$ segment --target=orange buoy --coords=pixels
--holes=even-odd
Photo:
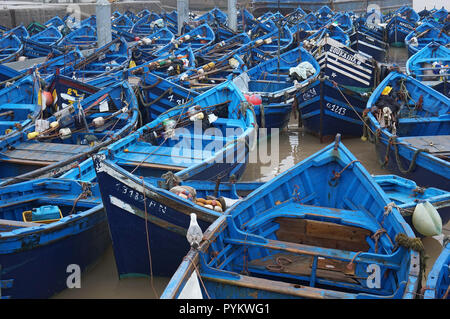
[[[42,94],[45,99],[46,106],[49,106],[53,104],[53,97],[51,93],[47,91],[43,91]]]

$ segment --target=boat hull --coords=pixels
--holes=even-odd
[[[90,213],[79,218],[75,217],[66,223],[43,231],[38,231],[23,235],[0,239],[0,267],[1,298],[47,298],[67,288],[67,282],[71,282],[69,278],[73,271],[67,266],[75,264],[80,267],[81,273],[97,260],[110,244],[110,239],[107,221],[103,207],[99,205],[91,209]]]
[[[197,220],[202,230],[206,230],[209,226],[219,215],[213,211],[209,214],[186,205],[179,198],[175,199],[162,193],[152,192],[147,191],[144,199],[143,182],[135,176],[122,174],[116,168],[100,163],[95,159],[95,166],[110,230],[118,272],[121,278],[133,276],[169,276],[173,274],[190,248],[185,236],[190,222],[190,213],[197,212]],[[206,177],[205,173],[200,175],[196,175],[193,179],[202,180]],[[223,166],[215,166],[215,171],[219,172],[223,171]]]
[[[363,132],[362,114],[368,99],[356,92],[337,87],[327,80],[318,80],[297,94],[298,108],[302,123],[306,130],[319,137],[321,141],[330,140],[339,132],[343,137],[348,136],[361,136]]]
[[[375,140],[375,148],[379,162],[386,168],[396,174],[415,181],[419,185],[422,187],[433,187],[442,189],[450,192],[449,178],[450,180],[450,173],[448,165],[444,165],[440,162],[430,158],[425,159],[421,153],[417,156],[415,168],[408,173],[404,173],[410,166],[415,152],[405,147],[401,144],[398,145],[398,157],[394,147],[390,146],[388,151],[388,137],[381,133],[380,137]],[[401,170],[399,167],[399,162],[401,166]],[[370,127],[373,131],[373,126]]]

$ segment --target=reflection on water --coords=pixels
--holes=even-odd
[[[100,259],[98,263],[82,275],[81,289],[68,289],[58,294],[53,298],[128,298],[132,299],[145,298],[157,298],[161,294],[170,278],[160,277],[153,278],[153,291],[151,278],[130,278],[119,280],[118,277],[112,248],[110,247]],[[249,164],[242,178],[245,181],[267,181],[308,157],[326,146],[328,144],[320,144],[318,138],[303,132],[303,130],[298,128],[296,119],[292,118],[288,128],[279,132],[276,148],[279,154],[276,161],[272,161],[275,165],[257,163]],[[389,174],[390,172],[380,167],[378,162],[373,144],[362,141],[359,137],[343,140],[344,145],[354,154],[371,174]],[[423,242],[428,256],[426,273],[430,270],[442,247],[440,242],[434,238],[424,238]],[[389,64],[395,63],[403,69],[408,56],[405,48],[391,48],[389,52]],[[260,141],[269,156],[272,147],[271,142],[271,137]],[[450,236],[450,221],[444,228],[444,233]],[[155,297],[154,289],[158,295]]]

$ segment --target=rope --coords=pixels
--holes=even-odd
[[[196,265],[192,259],[191,259],[189,255],[187,255],[182,259],[186,259],[185,258],[189,259],[195,270],[201,283],[206,294],[209,300],[210,299],[212,298],[209,295],[207,290],[201,277],[201,275]],[[200,253],[199,256],[200,258]]]
[[[378,253],[378,243],[379,239],[383,233],[387,233],[385,229],[382,228],[378,230],[370,237],[375,240],[375,253]]]
[[[144,199],[144,215],[145,223],[146,237],[147,247],[149,259],[150,272],[151,280],[151,285],[153,290],[155,294],[155,296],[159,296],[158,295],[154,287],[153,281],[152,262],[151,252],[150,245],[148,229],[147,218],[147,213],[146,196],[144,180],[144,179],[141,175],[143,191],[142,189],[142,191]]]
[[[336,186],[338,182],[339,179],[344,171],[351,165],[356,162],[361,162],[358,160],[354,160],[349,163],[339,172],[332,171],[333,176],[329,182],[329,185],[332,186]],[[335,181],[335,183],[334,184],[331,182]]]
[[[426,260],[428,257],[426,254],[424,246],[420,238],[411,238],[407,236],[407,235],[403,233],[400,233],[395,237],[396,247],[400,246],[404,247],[408,249],[412,249],[420,254],[420,270],[419,277],[424,278],[425,276]]]
[[[89,185],[91,184],[81,182],[82,190],[82,191],[75,200],[69,215],[73,214],[75,210],[77,204],[80,199],[87,199],[87,198],[92,196],[92,192],[90,187]],[[81,174],[80,172],[80,176],[81,178]]]

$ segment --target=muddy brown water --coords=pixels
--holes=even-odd
[[[105,298],[112,299],[116,298],[127,299],[147,299],[158,298],[165,288],[170,279],[165,277],[156,277],[150,278],[146,277],[128,278],[119,280],[116,268],[112,246],[110,246],[97,262],[81,275],[81,288],[67,289],[57,294],[52,298],[67,299],[101,299]],[[328,144],[320,144],[318,138],[307,133],[297,126],[297,121],[293,116],[287,128],[279,132],[278,139],[278,147],[279,159],[277,165],[273,165],[258,163],[249,163],[242,178],[243,181],[267,181],[323,148]],[[359,137],[343,140],[344,145],[354,154],[371,174],[389,174],[390,172],[380,167],[378,162],[373,144],[363,141]],[[426,271],[427,273],[443,248],[438,238],[426,237],[423,241],[428,257]],[[408,57],[405,48],[394,48],[389,51],[389,62],[403,67]],[[260,143],[267,143],[267,149],[270,155],[271,146],[271,136]],[[450,235],[450,221],[444,228],[444,234]]]

